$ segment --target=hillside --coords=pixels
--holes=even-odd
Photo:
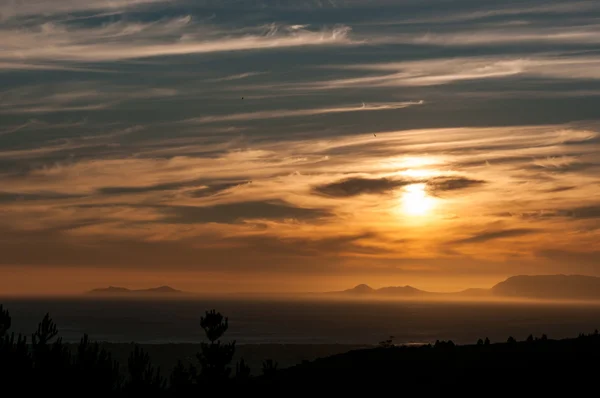
[[[575,339],[553,340],[531,338],[529,341],[457,346],[450,342],[414,347],[385,347],[357,350],[304,363],[278,372],[272,376],[257,379],[253,387],[257,390],[276,396],[310,396],[312,392],[319,391],[322,396],[333,394],[337,396],[360,396],[359,392],[366,393],[397,391],[396,395],[416,394],[423,397],[434,396],[534,396],[548,395],[583,396],[587,389],[596,387],[596,375],[600,368],[596,359],[600,354],[600,335],[591,333]]]

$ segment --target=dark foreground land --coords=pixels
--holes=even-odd
[[[235,360],[236,344],[221,341],[228,328],[228,320],[213,310],[201,318],[200,324],[206,335],[207,343],[201,344],[197,353],[190,353],[189,361],[181,361],[168,371],[160,370],[147,351],[135,345],[126,360],[117,361],[107,348],[91,342],[84,336],[78,346],[63,344],[50,317],[46,316],[30,338],[10,333],[11,315],[0,306],[0,396],[30,396],[34,394],[98,397],[181,397],[214,396],[325,396],[394,395],[445,396],[458,394],[462,396],[578,396],[597,395],[600,369],[600,336],[597,331],[571,339],[551,340],[545,336],[531,337],[519,343],[509,336],[506,343],[490,344],[488,339],[481,339],[476,344],[458,346],[449,341],[415,347],[395,346],[392,339],[381,342],[378,347],[359,349],[283,368],[273,360],[265,359],[259,369],[252,369],[244,359]]]
[[[231,363],[235,364],[242,360],[248,365],[253,374],[260,374],[265,359],[271,359],[278,363],[278,369],[287,368],[308,361],[365,348],[372,348],[374,345],[326,344],[252,344],[240,345],[236,344],[234,356]],[[164,374],[170,374],[180,361],[185,365],[195,365],[197,361],[196,353],[200,352],[202,348],[201,344],[189,343],[159,344],[114,343],[100,342],[98,347],[107,351],[121,366],[122,370],[126,372],[128,359],[137,347],[147,353],[155,366],[160,368]],[[68,344],[72,353],[76,354],[79,344]]]

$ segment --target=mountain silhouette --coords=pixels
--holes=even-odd
[[[168,286],[162,286],[154,288],[132,290],[127,288],[110,286],[106,288],[100,288],[94,289],[88,292],[90,294],[121,294],[125,295],[132,294],[178,294],[183,292]]]
[[[424,291],[410,286],[392,286],[375,289],[363,283],[351,289],[335,292],[328,292],[332,294],[350,296],[373,297],[412,297],[435,298],[480,298],[484,297],[507,298],[545,299],[564,300],[600,300],[600,277],[577,275],[521,275],[511,277],[495,285],[491,289],[472,288],[457,292],[445,293]]]
[[[600,278],[596,277],[579,275],[564,275],[544,275],[532,276],[522,275],[510,277],[504,281],[497,284],[490,289],[495,296],[512,297],[540,298],[547,299],[571,299],[575,300],[584,299],[600,299]]]
[[[365,284],[360,284],[351,289],[349,289],[338,293],[353,294],[371,294],[375,292],[375,290],[369,286]],[[337,293],[339,292],[335,292],[333,293]]]
[[[399,286],[385,287],[378,289],[374,289],[366,284],[360,284],[353,288],[337,292],[329,292],[329,294],[355,295],[366,296],[416,296],[432,294],[436,294],[417,289],[411,286]]]

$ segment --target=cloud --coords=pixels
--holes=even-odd
[[[383,194],[400,187],[414,183],[414,181],[402,180],[397,180],[389,178],[364,178],[354,177],[331,183],[320,185],[313,188],[313,192],[327,196],[341,198],[347,198],[364,194]]]
[[[154,3],[163,3],[171,0],[87,0],[83,1],[77,0],[54,0],[50,2],[45,0],[38,0],[16,1],[7,0],[0,3],[0,21],[15,18],[30,16],[46,16],[54,14],[70,14],[78,12],[109,10],[116,11],[122,10]]]
[[[438,15],[425,17],[413,16],[403,19],[397,19],[386,24],[399,24],[403,25],[410,24],[440,24],[462,22],[467,22],[476,20],[512,16],[524,17],[533,14],[543,14],[548,15],[557,14],[563,16],[570,14],[577,14],[588,11],[598,11],[599,5],[588,1],[572,1],[568,3],[544,4],[539,4],[515,6],[511,4],[504,5],[498,4],[499,7],[469,11],[448,12],[443,15]]]
[[[600,205],[590,205],[588,206],[584,206],[567,209],[560,209],[544,210],[525,212],[517,215],[523,218],[534,219],[552,218],[557,217],[579,219],[595,219],[600,218]]]
[[[160,221],[164,223],[187,224],[210,223],[232,223],[241,222],[245,220],[257,220],[261,219],[278,220],[292,219],[303,220],[313,220],[332,216],[330,212],[322,209],[314,209],[297,207],[276,199],[275,201],[260,201],[232,203],[201,207],[195,206],[169,206],[158,209],[166,216]]]
[[[520,237],[540,233],[541,231],[537,229],[530,229],[520,228],[518,229],[510,229],[494,231],[484,232],[472,236],[467,238],[452,241],[451,244],[470,244],[485,243],[494,240],[506,238]]]
[[[24,61],[41,68],[46,61],[55,64],[61,62],[112,62],[144,58],[238,51],[259,50],[308,46],[347,45],[353,42],[349,39],[350,27],[340,26],[327,30],[293,29],[289,27],[276,25],[260,26],[250,30],[234,31],[224,31],[195,25],[190,16],[179,18],[148,22],[118,22],[102,25],[98,27],[90,26],[86,27],[45,23],[34,28],[24,29],[0,28],[0,34],[3,38],[4,49],[0,56],[0,62],[8,63],[15,62],[24,63]]]
[[[0,250],[4,254],[0,258],[0,266],[31,265],[78,267],[100,267],[147,271],[156,270],[164,270],[165,264],[169,264],[169,270],[181,270],[205,272],[212,271],[223,273],[236,272],[239,278],[240,272],[259,273],[326,273],[340,269],[339,261],[331,260],[339,257],[374,253],[371,248],[361,245],[361,240],[372,238],[370,233],[347,233],[334,237],[295,238],[289,239],[272,236],[228,237],[205,235],[199,236],[192,240],[174,241],[143,241],[120,239],[95,241],[91,244],[77,244],[59,231],[26,232],[4,231],[0,232]],[[37,250],[31,250],[31,244],[39,245]]]
[[[375,87],[382,88],[393,86],[408,87],[418,87],[437,86],[463,82],[513,78],[543,78],[580,80],[587,79],[600,80],[600,57],[593,55],[577,55],[566,52],[564,53],[525,55],[520,54],[514,55],[461,56],[409,61],[360,64],[326,65],[321,68],[364,73],[357,76],[301,83],[288,88],[292,90],[319,90],[340,89],[356,87],[371,88]],[[493,90],[491,94],[497,94],[499,90]],[[535,93],[540,94],[538,89]]]
[[[479,180],[470,179],[465,177],[442,177],[433,178],[427,181],[427,188],[429,192],[433,195],[438,195],[441,193],[451,191],[461,190],[482,185],[485,184],[485,181]]]
[[[426,182],[428,191],[433,195],[437,195],[444,192],[466,189],[486,183],[484,181],[471,179],[463,177],[451,177],[441,176],[428,179],[412,179],[406,180],[390,178],[350,178],[343,180],[320,185],[313,187],[313,192],[326,196],[343,198],[357,196],[363,194],[383,194],[403,186]]]
[[[63,199],[67,199],[80,198],[85,197],[80,195],[73,195],[50,192],[26,193],[0,192],[0,203],[5,202],[12,202],[35,201],[53,201]]]
[[[240,182],[235,182],[215,184],[208,185],[196,190],[185,192],[190,196],[195,198],[199,198],[213,196],[231,189],[237,187],[247,184],[251,183],[251,181],[242,181]]]
[[[168,191],[177,191],[183,188],[195,188],[191,190],[185,190],[186,195],[197,198],[212,196],[230,189],[239,186],[249,183],[249,181],[239,181],[220,183],[209,183],[204,179],[187,181],[177,181],[144,186],[126,186],[104,187],[99,188],[97,192],[102,195],[121,195]]]
[[[594,205],[592,206],[585,206],[576,208],[572,210],[560,211],[558,214],[562,216],[567,216],[572,218],[589,219],[593,219],[600,218],[600,205]]]
[[[65,112],[104,110],[130,100],[138,100],[156,98],[166,98],[176,96],[177,90],[167,88],[145,87],[123,85],[119,86],[107,84],[99,84],[91,82],[80,82],[82,83],[49,84],[21,86],[17,89],[13,89],[0,92],[0,114],[39,114]]]
[[[480,29],[475,33],[471,31],[453,31],[436,34],[430,33],[423,35],[407,34],[399,35],[393,38],[381,39],[382,42],[442,46],[468,47],[485,45],[486,47],[510,44],[542,44],[546,43],[553,44],[600,44],[600,39],[597,34],[598,25],[579,27],[574,26],[562,27],[551,27],[537,26],[521,28],[514,27],[510,30],[504,29]]]
[[[405,102],[389,103],[381,104],[377,103],[373,104],[365,104],[354,106],[345,106],[325,108],[302,109],[292,110],[286,109],[245,113],[232,114],[219,116],[208,116],[190,119],[185,122],[201,124],[224,122],[244,121],[293,117],[315,116],[320,115],[355,112],[363,112],[402,109],[410,107],[424,104],[424,101],[407,101]]]
[[[224,77],[207,80],[209,82],[226,82],[240,80],[245,79],[256,76],[263,75],[267,72],[248,72],[244,73],[226,76]]]
[[[564,192],[572,190],[578,188],[575,186],[560,186],[558,187],[557,187],[546,190],[546,192],[553,193]]]

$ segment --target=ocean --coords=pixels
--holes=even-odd
[[[10,312],[13,319],[12,331],[30,335],[47,311],[58,325],[60,336],[67,342],[77,342],[85,332],[94,340],[117,343],[137,342],[141,344],[196,343],[203,341],[203,332],[198,322],[206,309],[216,309],[229,318],[229,328],[223,340],[236,340],[238,344],[374,344],[393,336],[396,344],[419,344],[451,339],[458,344],[474,343],[480,338],[489,337],[492,342],[506,341],[509,336],[524,340],[530,333],[536,336],[547,334],[549,338],[575,337],[580,333],[590,333],[600,326],[600,305],[582,305],[564,304],[386,301],[341,301],[274,299],[187,299],[183,300],[133,299],[17,299],[13,298],[0,301]]]

